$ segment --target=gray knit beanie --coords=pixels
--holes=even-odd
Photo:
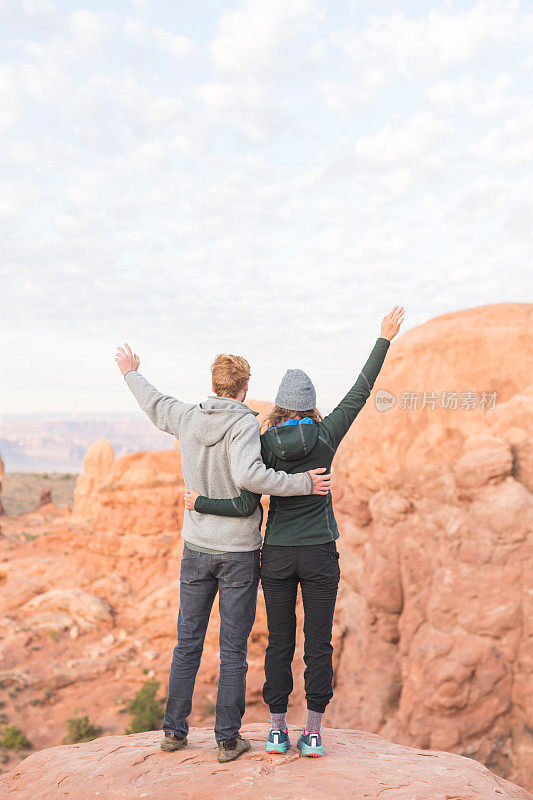
[[[316,404],[316,393],[314,385],[308,375],[300,369],[289,369],[285,374],[280,384],[275,400],[275,404],[280,407],[288,410],[299,411],[307,411],[315,408]]]

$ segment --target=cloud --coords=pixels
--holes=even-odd
[[[223,12],[220,19],[219,32],[212,44],[211,51],[215,66],[224,72],[242,75],[262,75],[280,70],[286,44],[297,34],[298,24],[305,20],[316,8],[317,4],[312,0],[246,0],[239,7]]]
[[[471,147],[471,152],[480,159],[494,159],[502,165],[509,167],[531,165],[533,158],[533,110],[530,108],[507,119],[504,124],[494,128],[483,138]]]
[[[48,15],[52,13],[56,10],[56,6],[49,0],[22,0],[21,7],[25,14],[30,17],[38,17],[44,15]]]
[[[12,127],[18,121],[22,106],[14,81],[15,69],[10,65],[0,65],[0,131],[4,131]]]
[[[338,32],[332,37],[335,44],[341,47],[352,62],[364,71],[373,68],[382,70],[389,83],[399,74],[406,78],[434,76],[444,71],[470,62],[487,48],[526,42],[533,20],[533,15],[521,15],[519,3],[481,0],[465,12],[451,8],[441,9],[429,8],[425,16],[409,17],[399,11],[387,16],[371,15],[365,28]]]
[[[388,123],[374,134],[360,137],[356,142],[354,152],[356,156],[366,168],[383,169],[404,165],[410,165],[434,151],[437,145],[441,143],[445,135],[451,131],[451,126],[427,111],[420,111],[407,120],[393,125]]]
[[[324,103],[329,110],[346,113],[348,111],[366,104],[371,101],[371,96],[367,88],[355,83],[341,83],[332,80],[330,81],[321,81],[318,85],[318,91],[323,99]]]
[[[521,106],[526,107],[529,98],[513,95],[513,81],[510,75],[506,73],[501,73],[488,80],[482,80],[472,75],[466,74],[456,80],[442,81],[428,88],[426,93],[435,110],[443,115],[454,115],[463,113],[477,117],[492,117],[511,112]]]
[[[73,46],[80,46],[86,52],[98,48],[103,42],[107,36],[108,32],[108,27],[96,14],[86,8],[75,12],[70,17],[69,23],[73,36]]]
[[[128,38],[137,44],[148,46],[154,45],[159,50],[170,56],[176,60],[181,61],[188,57],[194,51],[194,44],[191,39],[181,34],[175,34],[163,27],[156,25],[151,26],[142,20],[135,18],[131,18],[126,21],[124,25],[124,30]]]
[[[410,325],[457,307],[524,298],[528,279],[531,205],[528,179],[532,137],[525,7],[517,3],[479,3],[464,10],[430,3],[425,13],[375,13],[376,3],[354,4],[353,15],[344,4],[289,0],[221,0],[191,24],[178,4],[73,11],[58,6],[30,18],[13,2],[5,15],[10,44],[0,70],[0,229],[3,245],[0,315],[4,358],[1,365],[2,409],[17,410],[21,398],[36,410],[69,404],[85,410],[124,407],[123,384],[115,382],[114,345],[131,337],[154,384],[194,399],[209,389],[207,364],[217,351],[243,352],[254,364],[254,395],[271,397],[273,381],[289,366],[308,367],[318,384],[321,406],[335,403],[372,345],[380,317],[398,301],[408,306]],[[30,362],[23,359],[28,339],[35,349]]]
[[[192,40],[182,35],[172,33],[159,26],[153,26],[152,31],[153,38],[156,45],[176,59],[180,61],[190,55],[194,48]]]
[[[194,93],[203,103],[210,117],[217,122],[237,129],[249,141],[260,142],[269,138],[286,122],[280,106],[273,101],[267,87],[255,80],[236,82],[223,82],[219,81],[202,84],[194,89]]]

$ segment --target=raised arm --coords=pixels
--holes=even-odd
[[[154,425],[162,431],[178,436],[180,419],[183,413],[190,409],[192,405],[184,403],[171,396],[164,395],[153,386],[137,371],[140,363],[139,356],[131,351],[129,345],[125,344],[124,348],[119,347],[117,355],[115,359],[124,377],[125,381],[142,409],[148,416]]]
[[[247,490],[243,490],[238,497],[227,499],[219,499],[209,498],[189,489],[188,488],[185,492],[185,507],[190,510],[194,510],[200,513],[234,517],[250,516],[254,513],[260,502],[261,495]]]
[[[336,449],[347,432],[370,395],[376,379],[381,369],[392,338],[396,335],[403,320],[404,308],[396,305],[391,312],[383,318],[381,329],[381,335],[377,339],[372,350],[355,383],[333,411],[322,420],[321,425],[328,436],[331,444]]]

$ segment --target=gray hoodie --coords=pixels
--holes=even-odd
[[[307,495],[313,492],[312,478],[307,471],[290,475],[266,467],[261,457],[259,427],[256,413],[243,403],[233,399],[212,396],[200,404],[187,404],[159,392],[137,371],[131,370],[124,375],[125,381],[142,408],[156,427],[176,437],[180,443],[182,469],[186,486],[204,495],[214,498],[232,498],[239,494],[242,488],[256,493],[281,496]],[[184,539],[194,545],[222,551],[250,551],[260,548],[262,541],[260,530],[261,512],[259,508],[249,517],[222,517],[185,510],[182,534]]]

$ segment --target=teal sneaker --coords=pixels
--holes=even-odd
[[[284,754],[290,749],[290,741],[288,731],[271,730],[267,739],[265,746],[265,752]]]
[[[297,747],[303,756],[318,757],[322,757],[324,753],[321,737],[319,733],[311,733],[307,734],[304,729],[300,735],[297,743]]]

